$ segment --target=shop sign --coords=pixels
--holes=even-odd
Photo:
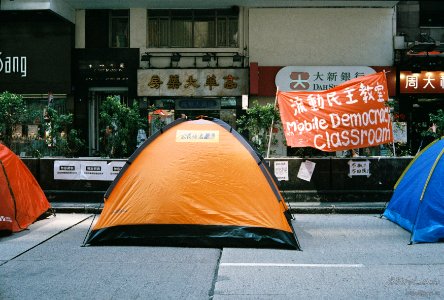
[[[375,73],[375,70],[369,67],[363,66],[287,66],[278,71],[275,78],[275,83],[278,90],[286,92],[295,91],[317,91],[330,89],[349,80],[359,77]]]
[[[19,77],[26,77],[27,75],[27,57],[25,56],[8,56],[4,55],[0,50],[0,73],[9,74],[17,74],[21,76]]]
[[[315,163],[311,161],[307,160],[303,162],[302,162],[299,169],[297,177],[303,180],[310,182],[315,168],[316,163]]]
[[[248,73],[247,69],[151,69],[147,70],[141,69],[138,72],[138,96],[240,96],[247,93],[247,89]]]
[[[217,130],[177,130],[176,133],[176,142],[187,143],[218,143],[219,141],[219,133],[221,133]]]
[[[436,71],[432,72],[424,71],[420,73],[404,72],[400,72],[400,93],[444,93],[444,71]]]

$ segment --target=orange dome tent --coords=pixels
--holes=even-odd
[[[0,233],[4,234],[7,233],[17,232],[25,229],[34,222],[41,216],[50,209],[50,205],[46,197],[35,178],[23,162],[9,149],[0,143]]]
[[[215,119],[205,119],[193,120],[178,119],[149,138],[129,159],[106,193],[104,208],[97,222],[88,237],[86,244],[93,245],[144,245],[210,247],[255,247],[299,249],[299,245],[291,224],[288,208],[276,185],[275,181],[264,162],[242,136],[221,120]]]

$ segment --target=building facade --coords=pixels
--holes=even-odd
[[[156,130],[153,120],[158,118],[164,124],[184,115],[191,118],[202,115],[220,118],[234,126],[246,107],[256,101],[261,104],[274,102],[276,89],[299,89],[294,83],[297,76],[308,76],[313,79],[309,89],[326,89],[354,77],[383,70],[387,72],[390,96],[394,101],[397,115],[405,115],[408,128],[408,142],[414,148],[419,146],[416,119],[425,120],[432,107],[444,106],[441,91],[437,89],[430,90],[430,84],[442,81],[440,64],[434,66],[434,78],[426,88],[411,91],[412,79],[406,81],[417,66],[412,61],[421,63],[432,56],[437,63],[443,59],[439,45],[443,32],[441,15],[425,16],[436,12],[416,1],[291,1],[220,1],[216,2],[180,1],[161,3],[157,1],[9,1],[1,0],[0,50],[4,63],[9,56],[14,67],[0,69],[0,91],[8,90],[30,97],[38,94],[42,102],[48,98],[60,98],[68,111],[74,114],[76,126],[82,131],[88,143],[88,155],[96,155],[100,150],[99,112],[101,103],[108,96],[117,96],[126,104],[138,103],[141,115],[146,117],[149,134]],[[291,155],[278,133],[281,141],[274,150],[279,155]],[[43,13],[41,24],[29,23]],[[424,72],[417,82],[424,83],[429,77]],[[25,61],[27,69],[26,77],[20,71]],[[424,43],[435,48],[420,51]],[[427,109],[417,101],[434,104]],[[43,28],[44,34],[35,32],[38,28]],[[36,74],[38,80],[31,76],[30,69]],[[434,39],[423,42],[420,37]]]

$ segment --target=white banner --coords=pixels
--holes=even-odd
[[[54,180],[90,180],[109,181],[113,181],[124,165],[126,161],[112,161],[109,163],[106,161],[79,161],[71,160],[64,161],[60,160],[56,160],[54,163]]]

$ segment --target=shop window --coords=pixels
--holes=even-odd
[[[10,147],[12,151],[21,156],[32,156],[36,157],[40,156],[53,155],[54,153],[53,149],[49,146],[44,124],[48,105],[49,105],[60,114],[67,114],[66,99],[66,95],[51,95],[51,97],[40,95],[23,95],[23,99],[25,100],[28,114],[26,120],[21,124],[15,126],[13,130],[12,139]]]
[[[129,47],[129,10],[110,10],[110,47],[115,48],[125,48]]]
[[[190,48],[221,48],[238,47],[238,11],[233,9],[228,9],[224,10],[148,10],[148,47],[155,48],[171,47]]]

